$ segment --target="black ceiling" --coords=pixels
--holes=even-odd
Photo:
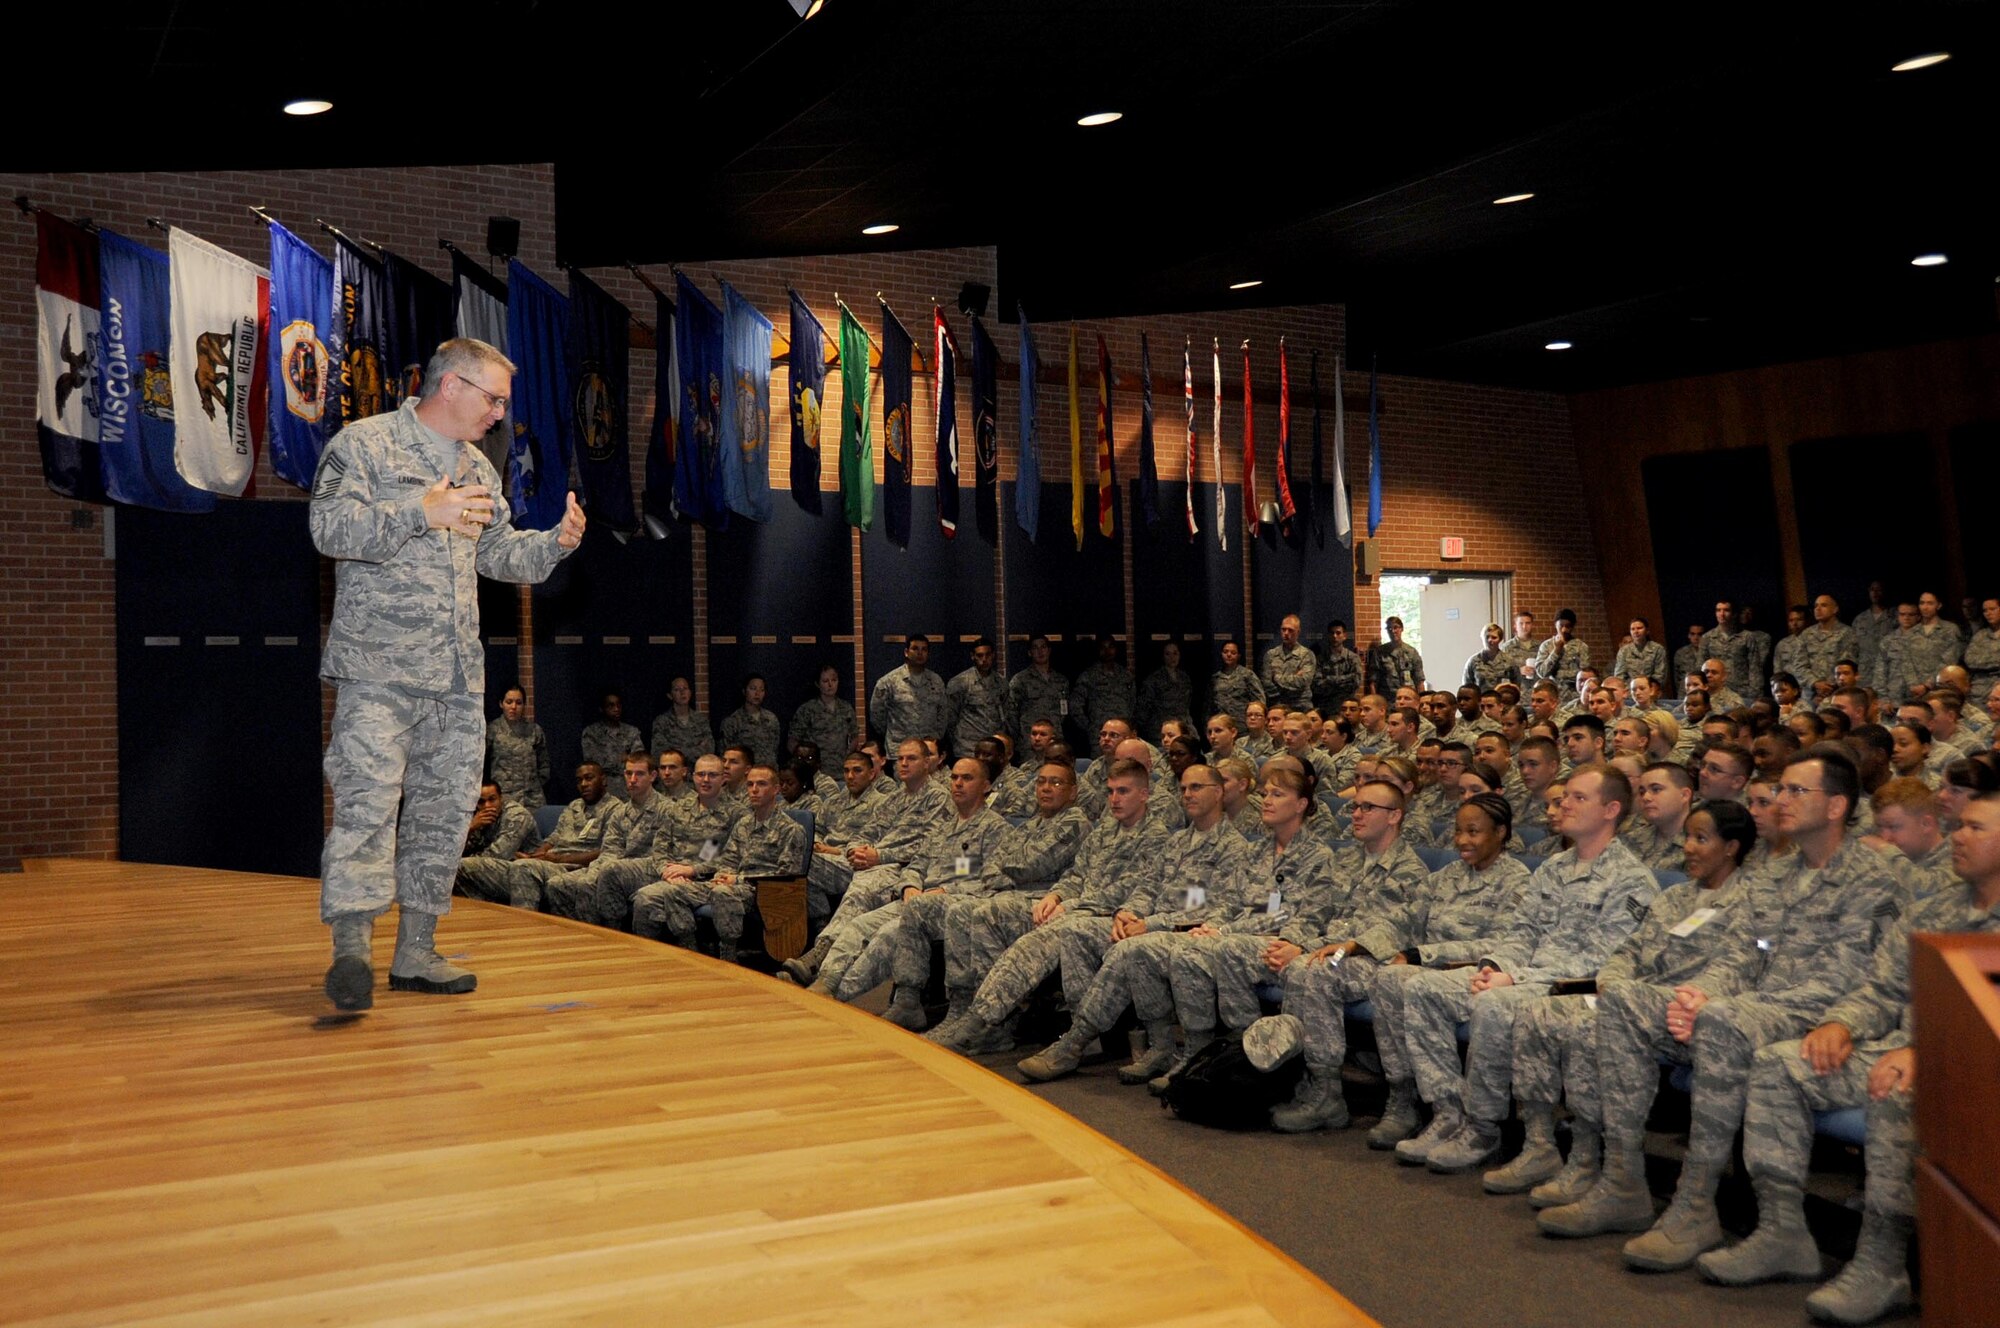
[[[1348,305],[1351,356],[1379,355],[1385,371],[1571,391],[1992,330],[2000,223],[1991,174],[1997,19],[1989,3],[1649,6],[1232,0],[835,0],[802,24],[785,0],[675,0],[604,30],[601,8],[522,1],[444,6],[422,0],[383,13],[371,56],[320,9],[243,30],[265,58],[244,94],[242,12],[111,5],[87,41],[45,12],[22,49],[88,51],[104,96],[52,100],[24,79],[5,91],[16,124],[63,125],[10,145],[25,169],[145,169],[555,161],[560,250],[580,266],[992,244],[999,250],[999,309],[1039,320],[1328,302]],[[312,88],[295,70],[321,70],[338,108],[322,121],[282,121],[267,106]],[[1937,49],[1954,58],[1922,72],[1891,74],[1894,62]],[[1124,111],[1123,122],[1088,131],[1075,118],[1099,108]],[[1934,250],[1951,256],[1945,267],[1913,269],[1910,258]],[[238,129],[222,127],[230,103],[255,105]],[[859,232],[883,219],[902,228],[883,240]],[[1492,199],[1524,190],[1536,198],[1501,208]]]

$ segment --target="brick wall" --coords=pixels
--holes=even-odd
[[[12,721],[0,733],[0,854],[112,856],[117,848],[116,690],[112,582],[101,513],[55,497],[42,483],[34,427],[33,219],[17,213],[0,232],[0,663]],[[1385,518],[1380,534],[1387,568],[1438,571],[1438,536],[1466,536],[1466,569],[1515,572],[1515,600],[1546,619],[1562,603],[1577,608],[1586,640],[1609,643],[1597,555],[1583,507],[1566,403],[1560,397],[1384,376]],[[87,217],[135,238],[164,244],[146,218],[181,226],[245,257],[268,254],[265,230],[248,206],[262,206],[324,252],[331,250],[312,222],[317,216],[448,276],[440,237],[480,254],[488,215],[510,215],[522,221],[521,258],[556,282],[552,171],[546,164],[476,168],[125,175],[0,175],[0,188],[71,217]],[[1324,391],[1345,332],[1339,307],[1204,312],[1077,325],[1086,450],[1094,424],[1096,334],[1103,332],[1115,366],[1117,467],[1122,478],[1134,473],[1138,430],[1138,334],[1152,341],[1159,474],[1170,481],[1185,476],[1178,358],[1184,336],[1194,340],[1201,479],[1211,480],[1207,354],[1211,336],[1224,343],[1224,470],[1240,477],[1240,341],[1252,339],[1262,496],[1275,497],[1277,337],[1289,338],[1296,440],[1308,440],[1305,377],[1310,351],[1320,350]],[[961,282],[998,283],[995,250],[973,249],[683,265],[697,282],[726,278],[786,330],[785,284],[797,289],[834,333],[837,292],[873,330],[880,290],[929,357],[931,300],[942,301],[967,354],[965,321],[952,308]],[[1047,477],[1067,476],[1066,325],[1040,325],[1042,470]],[[1011,480],[1017,458],[1016,334],[993,307],[991,330],[1001,353],[1001,474]],[[1347,374],[1348,464],[1359,527],[1365,520],[1367,375]],[[916,484],[933,481],[932,378],[919,375],[914,386]],[[773,373],[772,473],[781,488],[790,470],[784,372]],[[591,275],[650,323],[653,299],[629,272],[597,270]],[[839,373],[828,375],[822,483],[835,488]],[[692,551],[697,646],[706,641],[705,561],[698,532]],[[256,481],[259,501],[302,500],[260,460]],[[970,362],[961,365],[960,436],[970,470]],[[1357,618],[1366,623],[1379,613],[1372,585],[1356,587]],[[635,441],[650,427],[651,401],[635,400],[631,414]],[[700,700],[709,700],[706,675],[695,679]],[[672,274],[657,267],[649,275],[665,287]],[[642,356],[633,382],[651,381]],[[1002,541],[1019,533],[1003,518]]]

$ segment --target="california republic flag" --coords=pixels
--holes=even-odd
[[[268,331],[270,280],[268,271],[176,228],[169,238],[172,307],[171,380],[175,409],[177,470],[191,485],[214,493],[240,497],[250,481],[267,419],[268,371],[263,346]]]

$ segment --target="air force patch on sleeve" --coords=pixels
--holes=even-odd
[[[330,450],[322,457],[311,495],[315,500],[329,498],[338,491],[347,468],[345,457],[341,453]]]
[[[1650,907],[1649,903],[1641,900],[1635,896],[1629,896],[1624,903],[1636,921],[1642,923],[1646,920]]]

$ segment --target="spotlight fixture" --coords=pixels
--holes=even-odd
[[[1116,111],[1102,111],[1085,115],[1079,118],[1076,123],[1082,127],[1096,127],[1110,124],[1122,119],[1124,113]]]
[[[794,9],[795,13],[801,21],[808,20],[820,12],[823,7],[825,0],[789,0],[790,6]]]
[[[1934,52],[1909,58],[1892,66],[1892,72],[1910,72],[1927,68],[1951,59],[1950,52]]]
[[[324,113],[331,110],[333,106],[332,101],[321,99],[297,99],[285,103],[282,109],[289,116],[309,116]]]
[[[1557,340],[1545,344],[1545,350],[1552,351],[1564,351],[1572,348],[1573,343],[1566,340]]]
[[[1254,279],[1229,284],[1229,289],[1234,290],[1243,290],[1263,285],[1262,279]]]
[[[876,223],[862,228],[862,234],[870,236],[878,236],[895,232],[900,229],[899,224],[893,223]]]
[[[1493,200],[1494,205],[1507,205],[1527,201],[1535,197],[1533,192],[1521,192],[1500,197]]]
[[[1920,255],[1910,260],[1912,266],[1921,267],[1936,267],[1945,265],[1949,261],[1947,254],[1934,252]]]

